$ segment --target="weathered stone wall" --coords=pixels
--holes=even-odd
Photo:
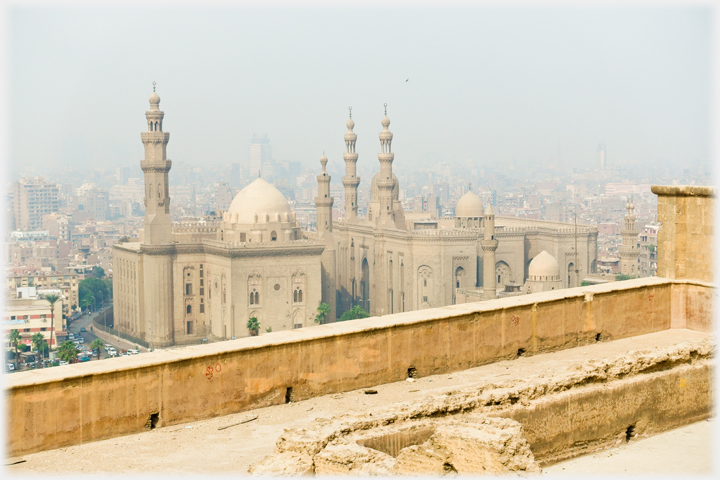
[[[142,431],[154,413],[159,426],[176,424],[284,402],[287,389],[291,387],[293,400],[403,380],[412,366],[420,376],[457,371],[505,359],[593,343],[599,333],[603,339],[618,339],[672,328],[673,305],[681,305],[688,327],[709,325],[706,302],[712,288],[702,283],[683,282],[684,289],[676,290],[673,280],[648,278],[599,285],[364,319],[192,347],[57,368],[17,373],[7,377],[8,447],[12,456]],[[682,296],[706,296],[699,300]]]
[[[714,216],[714,199],[716,192],[714,188],[701,186],[652,186],[652,192],[658,195],[658,221],[662,223],[658,233],[658,260],[657,275],[666,278],[685,278],[706,281],[713,281]]]

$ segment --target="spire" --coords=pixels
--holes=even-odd
[[[357,176],[356,167],[358,156],[355,150],[357,136],[353,131],[355,124],[352,118],[352,106],[349,107],[349,118],[346,124],[348,130],[344,137],[346,147],[346,151],[343,155],[346,167],[345,174],[342,178],[345,196],[345,212],[346,220],[353,221],[357,218],[357,188],[361,179]]]
[[[324,152],[323,151],[323,156],[321,157],[320,162],[322,166],[322,172],[326,172],[326,165],[328,161],[327,157],[326,157]]]
[[[156,88],[156,83],[157,82],[153,81],[153,92],[155,92]]]

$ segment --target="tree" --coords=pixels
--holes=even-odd
[[[77,358],[79,351],[76,347],[73,342],[69,341],[65,341],[58,349],[58,355],[60,359],[64,361],[69,362]]]
[[[342,314],[338,321],[344,321],[357,319],[364,318],[368,318],[370,315],[366,312],[364,310],[360,305],[354,305],[351,309],[347,311]]]
[[[41,354],[45,350],[42,346],[46,344],[43,334],[37,331],[31,338],[31,342],[34,348],[40,359],[41,359],[45,356]]]
[[[586,281],[582,281],[580,286],[587,286],[591,285],[590,283]]]
[[[259,332],[260,326],[258,319],[256,317],[252,317],[248,320],[247,325],[247,327],[252,337],[253,336],[257,336]]]
[[[99,359],[100,352],[100,350],[103,346],[103,345],[102,341],[98,338],[97,338],[91,342],[90,347],[93,351],[95,351]]]
[[[618,274],[615,276],[615,280],[618,281],[622,281],[626,280],[633,279],[636,277],[624,274]]]
[[[49,302],[51,311],[51,321],[50,340],[49,344],[51,347],[53,343],[54,325],[54,304],[61,298],[57,295],[52,294],[48,295],[45,295],[44,299]]]
[[[266,330],[267,333],[272,333],[272,327],[270,326],[271,327],[267,327]]]
[[[9,340],[10,344],[14,347],[15,351],[15,365],[16,371],[18,368],[18,357],[19,355],[18,348],[21,341],[21,335],[17,329],[12,329],[9,335]]]
[[[324,324],[327,318],[330,313],[331,308],[328,304],[323,302],[318,306],[317,311],[318,313],[315,318],[315,323]]]
[[[93,268],[93,272],[92,274],[95,278],[100,279],[104,277],[105,275],[104,269],[98,266],[96,266]]]
[[[98,301],[110,298],[107,285],[104,281],[97,278],[89,277],[79,282],[78,287],[79,300],[81,308],[86,308],[97,303]]]

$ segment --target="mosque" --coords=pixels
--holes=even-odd
[[[219,340],[251,336],[246,323],[253,317],[260,322],[259,334],[315,325],[318,306],[323,302],[331,306],[327,321],[332,321],[356,304],[374,316],[578,286],[583,275],[596,272],[597,227],[495,216],[493,209],[469,189],[456,205],[454,219],[436,219],[419,223],[406,219],[399,199],[400,185],[392,170],[394,155],[387,111],[381,121],[379,171],[371,180],[371,199],[365,219],[358,215],[358,186],[355,124],[350,115],[345,136],[344,218],[333,222],[327,158],[323,155],[318,179],[317,232],[302,231],[283,193],[260,177],[239,192],[216,223],[175,224],[170,220],[168,178],[172,162],[165,157],[169,134],[161,129],[164,115],[159,107],[160,99],[154,88],[146,115],[148,130],[141,134],[146,156],[140,163],[145,177],[145,219],[140,238],[113,246],[114,327],[124,334],[155,347],[196,343],[204,338]]]

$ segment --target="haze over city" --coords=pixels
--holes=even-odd
[[[352,105],[360,167],[376,170],[382,104],[387,103],[395,137],[396,171],[443,162],[491,169],[515,160],[517,166],[555,163],[559,167],[594,166],[597,144],[606,142],[608,166],[695,166],[699,172],[709,168],[710,134],[711,14],[708,8],[556,8],[346,9],[172,8],[13,8],[8,14],[10,180],[21,174],[46,175],[66,167],[81,169],[129,167],[136,171],[143,152],[137,135],[144,125],[143,113],[154,80],[166,115],[164,130],[172,133],[168,158],[191,165],[247,164],[252,134],[268,133],[277,161],[297,161],[311,167],[325,151],[331,169],[342,168],[344,122]]]

